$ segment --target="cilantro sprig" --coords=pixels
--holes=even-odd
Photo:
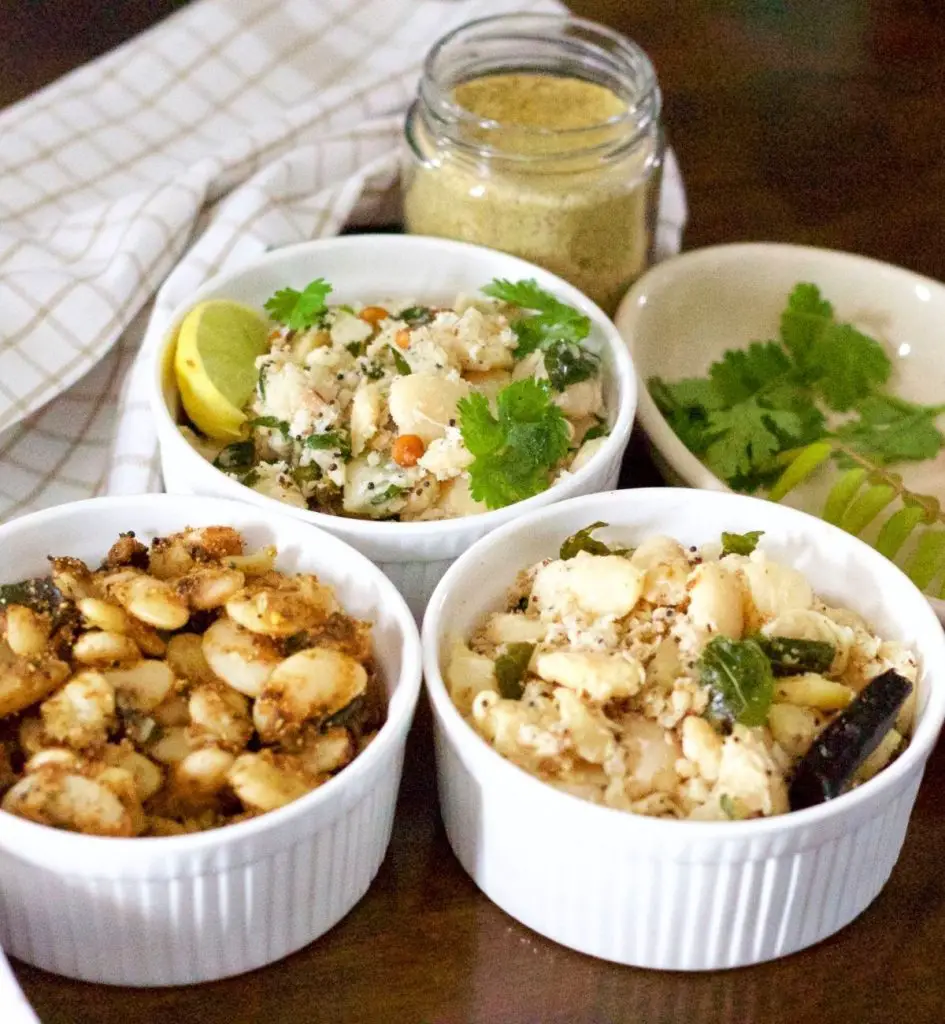
[[[670,382],[654,377],[649,382],[650,392],[669,423],[686,446],[734,489],[750,492],[775,483],[783,469],[782,455],[826,438],[840,438],[846,446],[879,464],[935,457],[945,440],[933,422],[943,407],[920,406],[881,392],[891,375],[892,363],[881,344],[851,325],[837,322],[833,307],[813,284],[801,283],[791,293],[781,319],[778,340],[753,343],[743,350],[730,350],[710,366],[707,376]],[[825,412],[853,414],[842,426],[829,430]]]
[[[301,292],[288,286],[276,292],[265,302],[264,307],[272,319],[294,330],[303,330],[317,325],[321,323],[327,310],[326,299],[333,287],[322,278],[318,278],[310,282]]]
[[[567,423],[561,411],[552,401],[546,388],[534,379],[527,378],[507,386],[498,393],[496,401],[498,416],[493,415],[485,395],[474,393],[458,402],[459,424],[464,443],[475,459],[468,469],[472,497],[494,510],[530,497],[547,489],[551,470],[567,454],[569,436]]]
[[[503,279],[496,279],[482,288],[483,293],[504,303],[518,307],[530,313],[513,321],[512,328],[519,340],[514,355],[520,360],[537,349],[545,349],[557,343],[566,343],[572,346],[579,346],[590,333],[590,319],[575,308],[564,303],[540,287],[534,279],[513,282]]]

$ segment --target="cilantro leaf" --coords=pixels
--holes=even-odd
[[[778,342],[753,342],[746,350],[726,350],[722,359],[712,364],[708,375],[723,406],[747,400],[777,379],[785,376],[791,369],[791,361]]]
[[[396,484],[390,484],[384,491],[379,492],[370,499],[370,504],[374,506],[384,505],[401,495],[407,488]]]
[[[255,461],[255,447],[252,440],[233,442],[221,450],[212,463],[215,467],[229,473],[236,473],[250,469]]]
[[[551,400],[545,388],[533,379],[527,378],[502,388],[496,399],[498,417],[493,416],[486,397],[476,392],[458,403],[460,427],[464,442],[474,459],[468,469],[472,496],[494,510],[527,498],[548,489],[550,470],[567,454],[569,437],[567,423],[561,411]]]
[[[247,426],[252,429],[262,428],[278,430],[282,433],[284,437],[288,438],[290,430],[290,426],[287,421],[281,420],[274,416],[260,416],[249,420]]]
[[[785,311],[781,314],[780,326],[781,340],[793,358],[802,375],[807,379],[811,373],[814,380],[819,373],[815,350],[825,325],[833,321],[834,311],[832,305],[823,298],[817,286],[809,283],[798,283],[791,292]]]
[[[338,450],[344,459],[351,454],[350,438],[345,431],[330,431],[322,433],[309,435],[303,442],[303,447],[315,450]]]
[[[506,303],[535,313],[512,322],[512,328],[519,340],[514,355],[519,360],[534,351],[556,341],[579,343],[590,334],[590,319],[575,308],[563,303],[550,293],[545,291],[532,279],[513,282],[502,279],[496,279],[482,288],[483,293]]]
[[[553,342],[544,352],[544,362],[549,380],[556,391],[561,392],[571,385],[595,377],[599,371],[600,361],[598,356],[576,343],[561,340]]]
[[[753,398],[729,408],[710,413],[708,430],[713,439],[705,451],[705,460],[711,469],[726,480],[751,476],[770,467],[772,457],[786,446],[782,440],[800,436],[804,423],[794,411],[764,408]]]
[[[293,330],[302,330],[320,323],[327,309],[325,299],[333,288],[322,278],[318,278],[307,285],[302,292],[288,287],[278,291],[265,302],[264,307],[273,320],[284,324]]]
[[[891,374],[892,364],[881,344],[849,325],[837,324],[824,331],[816,351],[822,373],[814,386],[829,407],[839,412],[847,411],[877,388],[886,382]]]
[[[781,341],[794,360],[799,378],[814,387],[829,407],[839,412],[848,411],[860,400],[887,381],[891,372],[892,364],[882,345],[851,325],[836,323],[832,305],[822,298],[820,291],[813,284],[798,284],[789,296],[787,308],[781,318]]]
[[[415,327],[425,325],[429,323],[434,319],[435,315],[432,309],[428,307],[415,306],[402,310],[396,314],[396,318],[405,322],[411,327]]]
[[[935,457],[945,442],[945,438],[935,425],[934,420],[945,408],[941,406],[922,406],[894,396],[872,395],[858,404],[859,417],[836,430],[836,435],[861,454],[880,464],[901,461],[918,461]]]

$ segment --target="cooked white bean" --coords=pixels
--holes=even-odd
[[[446,667],[445,678],[452,699],[463,714],[470,714],[474,698],[482,691],[498,692],[498,686],[495,674],[495,664],[492,659],[472,651],[468,646],[457,640],[451,649]]]
[[[276,666],[283,660],[277,649],[268,638],[244,629],[229,619],[221,618],[211,625],[202,638],[202,652],[212,672],[230,686],[250,697],[257,697]]]
[[[559,651],[539,654],[535,660],[535,671],[543,679],[586,695],[595,702],[605,702],[612,699],[634,695],[640,690],[645,678],[644,668],[639,661],[622,652],[589,652]]]
[[[684,757],[696,765],[702,778],[709,782],[715,782],[718,777],[723,743],[722,738],[704,718],[690,715],[683,720],[681,730],[682,749]]]
[[[70,675],[69,666],[51,655],[27,658],[15,655],[7,645],[0,643],[0,718],[22,710],[47,696]]]
[[[78,609],[88,627],[111,633],[128,634],[131,627],[131,621],[127,613],[118,605],[94,597],[80,598],[76,603]]]
[[[214,683],[217,678],[204,656],[202,636],[192,633],[180,633],[171,637],[167,644],[166,655],[167,662],[176,676],[192,683]]]
[[[192,570],[176,581],[176,591],[194,610],[210,610],[221,607],[241,590],[245,582],[244,574],[236,569],[225,569],[218,566],[200,566]]]
[[[367,675],[363,666],[349,656],[338,651],[324,648],[314,648],[301,651],[284,660],[271,674],[253,708],[253,721],[263,742],[277,742],[309,721],[318,722],[338,712],[364,693],[367,685]]]
[[[228,774],[234,763],[234,754],[218,747],[208,746],[189,753],[172,767],[172,781],[175,792],[179,795],[193,798],[210,797],[221,791],[228,784]]]
[[[355,755],[356,749],[352,736],[346,728],[339,726],[321,732],[313,732],[306,736],[298,752],[298,756],[303,769],[312,775],[317,776],[336,771],[350,762]]]
[[[757,552],[751,557],[740,564],[739,569],[747,584],[757,626],[777,616],[796,609],[809,609],[813,602],[813,590],[806,578],[798,571],[789,566],[768,560],[761,552]]]
[[[380,385],[375,382],[364,382],[359,386],[354,395],[350,409],[351,448],[354,456],[360,455],[369,441],[379,429],[383,407],[383,393]]]
[[[253,729],[248,698],[220,681],[212,683],[199,684],[191,690],[189,698],[189,711],[194,735],[204,736],[220,747],[238,752],[244,748],[252,735]]]
[[[840,683],[825,678],[817,673],[806,673],[779,679],[775,689],[775,701],[811,707],[821,710],[838,710],[846,707],[855,695],[853,689]]]
[[[75,660],[87,665],[115,665],[135,661],[142,657],[139,648],[131,638],[120,633],[95,630],[82,634],[73,645],[72,653]]]
[[[520,614],[506,613],[497,613],[490,618],[487,628],[487,634],[490,641],[496,645],[510,643],[537,643],[543,640],[548,630],[548,624],[539,619],[524,616]]]
[[[286,637],[318,625],[338,608],[333,592],[312,576],[300,575],[286,578],[277,586],[268,585],[263,581],[253,582],[226,602],[226,613],[240,626],[254,633],[275,637]]]
[[[550,618],[565,616],[576,611],[595,616],[611,615],[618,618],[628,614],[635,606],[643,591],[643,574],[625,558],[615,555],[593,555],[581,550],[573,559],[553,561],[539,569],[534,581],[532,592],[543,617]]]
[[[119,602],[126,611],[146,624],[160,629],[175,630],[184,626],[191,615],[186,603],[165,580],[130,571],[123,571],[106,577],[103,582],[106,592]]]
[[[151,758],[165,765],[173,764],[182,760],[194,749],[195,745],[186,726],[172,726],[163,729],[158,738],[147,747],[147,752]]]
[[[170,694],[175,682],[174,674],[166,662],[149,659],[143,659],[125,668],[107,670],[103,674],[116,692],[119,705],[141,712],[148,712],[160,705]]]
[[[246,808],[260,812],[275,810],[303,796],[318,785],[318,781],[306,773],[286,755],[275,755],[269,750],[256,753],[244,753],[237,758],[229,771],[228,780],[237,796]]]
[[[49,616],[40,614],[25,606],[11,604],[6,607],[6,619],[5,630],[7,643],[14,654],[24,657],[32,657],[40,654],[45,650],[51,631],[51,621]]]
[[[105,762],[111,766],[125,770],[133,778],[137,798],[142,804],[157,793],[163,784],[164,776],[162,769],[150,759],[134,750],[128,743],[119,745],[111,744],[106,747],[103,756]]]
[[[399,433],[417,435],[427,444],[440,437],[444,436],[451,420],[457,420],[457,403],[470,393],[469,384],[462,379],[454,380],[433,374],[413,373],[405,376],[398,376],[391,384],[388,402],[391,416],[396,424]]]
[[[261,548],[251,554],[227,556],[222,563],[228,568],[243,572],[246,577],[252,577],[262,575],[273,570],[276,556],[276,548],[270,545]]]
[[[690,602],[688,612],[689,619],[694,627],[716,635],[720,635],[733,639],[741,639],[744,629],[743,592],[738,576],[732,571],[717,562],[708,562],[696,567],[689,577]]]
[[[87,834],[120,837],[130,837],[135,833],[132,815],[112,789],[100,781],[71,773],[62,767],[50,764],[20,779],[5,795],[2,805],[4,810],[40,823]]]
[[[104,676],[97,672],[85,671],[78,674],[44,702],[40,708],[45,733],[51,740],[64,743],[78,750],[104,744],[110,730],[115,726],[115,691]]]
[[[679,542],[669,537],[658,535],[646,539],[632,552],[630,563],[644,574],[643,598],[654,604],[679,605],[685,596],[690,567],[685,550]]]

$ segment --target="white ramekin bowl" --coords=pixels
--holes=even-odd
[[[175,311],[165,339],[147,339],[153,357],[151,403],[157,425],[165,487],[171,492],[214,495],[239,499],[271,512],[281,511],[319,526],[354,546],[381,568],[398,587],[419,619],[435,585],[453,559],[497,526],[531,510],[573,496],[600,491],[616,486],[623,454],[630,436],[636,407],[636,379],[626,346],[606,314],[573,287],[550,273],[510,255],[472,245],[435,238],[391,235],[358,235],[315,241],[274,251],[236,271],[212,278]],[[605,392],[611,423],[611,434],[587,464],[542,494],[503,509],[461,519],[419,523],[374,522],[340,517],[290,507],[247,488],[209,464],[185,441],[177,426],[179,403],[172,365],[175,330],[189,309],[206,298],[229,297],[259,309],[275,290],[287,286],[301,287],[319,275],[333,284],[332,302],[367,302],[402,297],[420,301],[452,301],[458,293],[475,293],[493,278],[532,279],[590,317],[593,325],[587,344],[602,355],[606,378]]]
[[[672,258],[653,268],[631,288],[614,317],[631,353],[639,378],[639,416],[664,479],[687,486],[726,491],[728,486],[684,446],[649,395],[646,381],[656,375],[671,381],[705,374],[710,364],[732,348],[745,348],[752,341],[777,337],[780,316],[790,292],[798,282],[814,282],[836,309],[837,316],[883,341],[894,366],[891,387],[902,397],[925,404],[939,405],[942,392],[940,325],[945,317],[945,285],[906,269],[845,252],[779,243],[736,243],[703,248]],[[896,465],[908,488],[945,499],[945,460],[936,459]],[[822,509],[832,482],[828,473],[818,473],[790,494],[785,503],[810,511]],[[929,597],[940,619],[945,623],[945,600]],[[945,430],[944,413],[937,422]]]
[[[489,898],[528,927],[564,945],[615,962],[653,968],[685,970],[728,968],[770,960],[812,945],[850,923],[877,896],[897,861],[924,767],[945,718],[945,635],[924,597],[896,567],[860,541],[804,513],[754,498],[684,489],[644,489],[578,498],[526,516],[481,540],[450,568],[432,596],[423,626],[424,672],[434,711],[440,805],[449,841],[462,865]],[[822,806],[778,817],[738,822],[692,822],[652,819],[591,804],[546,785],[501,757],[464,721],[449,697],[439,668],[451,636],[466,636],[488,611],[498,608],[517,570],[556,553],[563,538],[598,519],[614,526],[616,535],[633,544],[654,533],[669,534],[690,545],[717,539],[722,531],[764,530],[764,550],[800,569],[827,600],[860,611],[884,637],[909,641],[921,656],[917,728],[904,754],[869,783]]]
[[[136,497],[95,499],[49,509],[0,526],[1,580],[10,581],[47,572],[46,554],[71,554],[97,564],[120,532],[133,530],[144,539],[192,526],[225,524],[240,528],[250,548],[275,543],[282,570],[313,572],[334,587],[341,604],[350,614],[372,621],[376,655],[388,692],[388,717],[377,737],[355,761],[319,789],[277,811],[225,828],[180,837],[120,839],[87,836],[60,831],[0,812],[0,945],[10,954],[45,970],[83,980],[134,986],[177,985],[223,978],[268,964],[313,941],[340,920],[364,896],[384,857],[390,836],[407,735],[420,687],[420,650],[415,621],[395,588],[368,560],[338,540],[294,518],[262,513],[251,505],[217,499],[144,494]]]

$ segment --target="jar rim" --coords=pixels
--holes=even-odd
[[[655,69],[649,57],[641,47],[620,32],[592,21],[565,13],[519,13],[491,15],[468,21],[454,28],[435,43],[425,58],[419,93],[422,103],[429,110],[436,110],[436,120],[489,131],[507,130],[511,128],[522,137],[550,138],[572,140],[599,134],[602,130],[618,128],[623,124],[632,125],[634,138],[643,134],[659,116],[661,100]],[[575,128],[553,129],[539,126],[515,125],[478,115],[455,102],[450,95],[441,93],[433,102],[425,89],[430,83],[439,92],[437,63],[446,49],[464,36],[486,27],[517,26],[566,26],[576,28],[587,34],[588,42],[596,39],[610,44],[614,53],[624,58],[624,64],[642,79],[638,91],[640,95],[636,102],[626,104],[626,109],[606,119]]]

